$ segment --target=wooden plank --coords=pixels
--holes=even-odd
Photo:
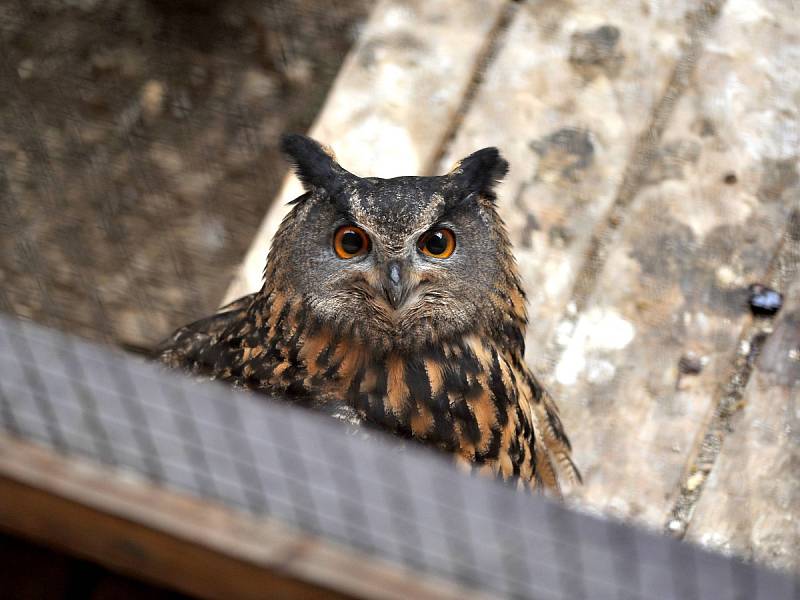
[[[494,30],[508,4],[508,0],[474,0],[457,4],[416,0],[385,0],[376,6],[357,45],[348,56],[322,110],[310,132],[311,136],[331,146],[343,166],[361,176],[392,176],[424,174],[437,156]],[[290,174],[269,211],[225,297],[227,302],[260,288],[269,243],[280,222],[288,211],[286,203],[303,193],[299,183]]]
[[[60,456],[41,447],[0,434],[0,529],[63,549],[125,573],[164,584],[203,598],[263,598],[265,593],[278,598],[344,597],[385,598],[479,598],[478,592],[389,563],[350,548],[303,533],[266,518],[256,518],[228,508],[151,485],[128,472],[113,471],[90,462]]]
[[[0,476],[0,496],[2,500],[2,527],[11,532],[72,552],[126,573],[171,586],[201,598],[260,598],[267,589],[272,596],[280,598],[313,598],[323,594],[339,598],[349,597],[220,555],[203,548],[177,540],[154,529],[143,528],[124,520],[33,488]]]
[[[785,291],[787,304],[778,318],[773,331],[761,350],[742,400],[743,410],[733,421],[733,430],[726,438],[690,521],[686,538],[725,552],[734,553],[778,569],[800,573],[800,436],[800,296],[800,264],[788,274],[793,280]],[[798,204],[793,235],[787,242],[795,245],[794,256],[800,258],[800,202]]]
[[[535,2],[522,5],[496,58],[486,75],[476,98],[438,170],[446,171],[455,161],[481,147],[497,145],[512,165],[508,176],[499,189],[499,209],[509,228],[529,301],[528,360],[541,372],[550,368],[541,351],[563,311],[580,270],[597,223],[601,221],[617,196],[630,156],[655,107],[688,40],[686,28],[687,15],[699,2],[604,2],[597,0],[584,2]]]
[[[729,379],[741,332],[750,319],[746,304],[748,283],[765,280],[799,189],[797,177],[800,81],[796,51],[800,24],[788,3],[762,3],[728,0],[705,41],[687,90],[677,103],[651,164],[616,236],[585,311],[557,331],[561,350],[553,372],[558,397],[575,447],[575,459],[586,477],[580,496],[588,505],[661,528],[678,492],[683,472]]]

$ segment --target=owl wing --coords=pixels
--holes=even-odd
[[[251,336],[254,330],[246,316],[259,295],[255,293],[243,297],[223,307],[215,314],[199,320],[178,329],[155,350],[154,358],[172,368],[177,368],[212,377],[241,383],[237,376],[231,376],[238,366],[243,366],[243,347],[236,342],[237,338]],[[370,433],[359,429],[363,422],[361,415],[352,407],[341,403],[321,403],[312,405],[317,410],[341,421],[346,425],[350,434],[358,433],[360,437],[370,437]]]
[[[498,414],[505,413],[505,417],[493,421],[501,426],[498,431],[501,441],[498,459],[489,464],[495,473],[507,480],[511,472],[533,489],[546,489],[560,496],[562,483],[568,483],[570,487],[581,482],[581,476],[571,457],[571,447],[560,418],[557,406],[551,396],[530,371],[520,354],[493,351],[490,366],[487,393]]]
[[[243,297],[223,307],[216,313],[180,328],[158,346],[154,352],[154,358],[172,368],[186,369],[194,371],[202,370],[201,365],[210,366],[208,358],[209,353],[213,352],[224,332],[237,323],[244,322],[244,318],[256,295],[255,293]]]
[[[560,418],[558,408],[551,395],[538,382],[530,372],[526,378],[531,388],[530,416],[533,428],[535,448],[533,453],[536,461],[536,472],[546,487],[559,491],[561,482],[567,481],[571,486],[583,482],[580,473],[571,457],[571,446]]]
[[[358,394],[352,399],[366,421],[406,437],[414,438],[455,454],[465,468],[511,481],[515,479],[533,489],[547,489],[559,494],[559,482],[580,482],[580,476],[570,457],[571,450],[554,401],[529,371],[520,354],[476,335],[471,335],[438,349],[412,356],[391,357],[384,371],[369,373],[361,380],[373,382],[371,394]],[[344,383],[348,389],[360,389],[350,384],[349,376]]]

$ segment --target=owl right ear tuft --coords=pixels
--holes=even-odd
[[[493,188],[502,180],[508,171],[509,164],[500,154],[499,150],[494,147],[488,147],[477,151],[460,161],[449,174],[456,186],[467,195],[477,194],[494,200],[496,196]]]
[[[336,162],[332,152],[311,138],[297,134],[285,134],[281,137],[280,144],[281,151],[293,166],[295,173],[307,191],[323,190],[333,197],[337,194],[347,179],[353,176]]]

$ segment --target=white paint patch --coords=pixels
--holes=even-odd
[[[725,9],[727,16],[739,23],[751,23],[763,20],[775,21],[775,19],[773,15],[762,7],[762,3],[752,0],[733,0],[726,5]]]
[[[740,278],[736,274],[733,269],[726,265],[723,265],[716,270],[716,279],[718,284],[723,287],[730,287],[736,284],[741,284]]]
[[[556,332],[557,340],[565,349],[555,369],[556,380],[563,385],[574,385],[580,376],[587,368],[588,360],[592,362],[591,373],[587,373],[587,379],[593,377],[596,383],[607,382],[614,376],[615,370],[610,362],[597,359],[587,359],[587,355],[596,351],[610,351],[624,349],[635,337],[635,329],[631,323],[618,315],[614,310],[602,308],[593,308],[582,314],[571,333],[569,323],[563,323],[559,325]]]
[[[575,329],[575,324],[567,320],[563,320],[557,326],[555,332],[556,343],[560,346],[564,347],[568,345]]]
[[[615,374],[616,370],[613,364],[609,361],[602,359],[591,359],[587,361],[586,375],[589,382],[593,384],[602,384],[607,383],[612,380]]]
[[[560,260],[559,264],[547,270],[548,275],[544,287],[547,298],[558,298],[563,292],[570,285],[573,280],[573,270],[571,264],[565,260]]]
[[[729,537],[723,533],[718,532],[704,533],[700,538],[700,544],[707,547],[715,549],[717,551],[727,555],[731,555],[732,551]]]
[[[405,27],[409,24],[410,12],[407,8],[400,6],[391,6],[384,11],[383,24],[387,29],[399,29]],[[375,29],[381,29],[379,27]]]
[[[557,381],[563,385],[573,385],[577,382],[578,376],[584,369],[586,365],[586,361],[583,349],[576,344],[570,344],[563,353],[555,369],[555,376]]]
[[[618,315],[615,311],[607,309],[591,309],[579,320],[578,329],[580,331],[581,321],[585,319],[588,330],[588,345],[590,349],[617,350],[625,348],[633,339],[635,335],[635,330],[632,324]]]

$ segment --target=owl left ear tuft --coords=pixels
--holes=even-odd
[[[477,151],[460,161],[449,175],[457,187],[465,192],[465,195],[478,194],[493,200],[496,198],[494,188],[504,177],[508,173],[509,164],[500,154],[499,150],[494,147],[489,147]]]
[[[332,196],[336,195],[347,179],[353,176],[336,162],[332,152],[311,138],[297,134],[285,134],[281,137],[280,146],[281,150],[293,166],[296,174],[307,191],[323,190]]]

